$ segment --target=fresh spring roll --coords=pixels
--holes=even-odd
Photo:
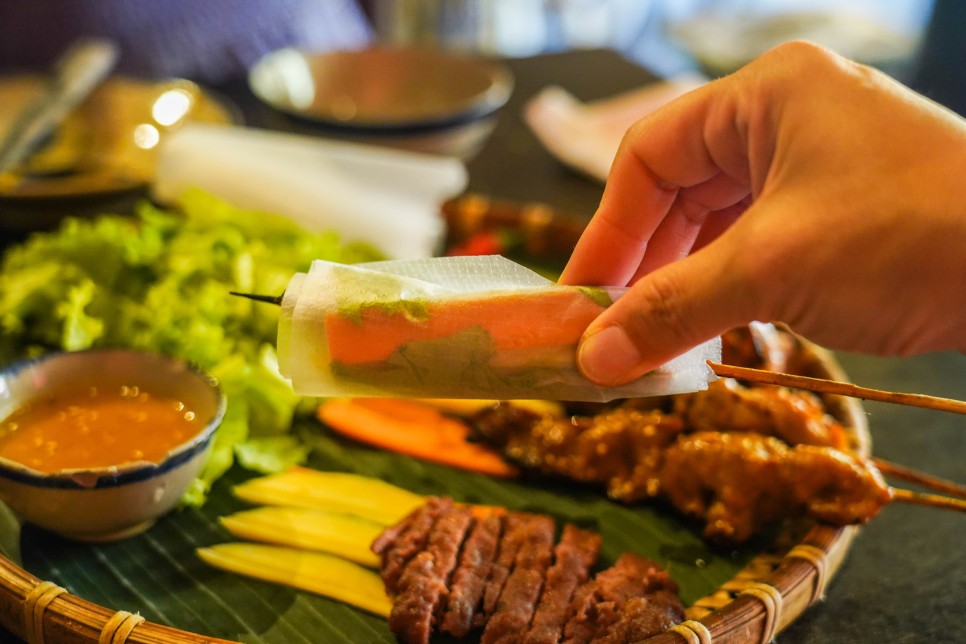
[[[280,368],[298,394],[325,397],[426,397],[508,399],[521,398],[603,402],[617,398],[670,394],[703,389],[715,377],[705,361],[720,359],[720,341],[705,343],[631,383],[617,387],[600,387],[583,378],[576,367],[576,345],[587,325],[627,289],[617,288],[560,286],[503,257],[489,256],[436,258],[347,265],[316,261],[307,274],[295,274],[283,296],[278,341]]]

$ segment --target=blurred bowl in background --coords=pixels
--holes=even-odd
[[[273,108],[322,127],[335,136],[420,151],[467,157],[475,152],[492,129],[495,115],[510,97],[513,87],[513,76],[505,66],[477,57],[434,49],[389,47],[374,47],[360,50],[317,53],[286,49],[267,54],[250,70],[249,83],[254,94]]]
[[[717,76],[731,73],[773,47],[792,40],[807,40],[824,46],[848,58],[889,71],[900,69],[912,59],[917,49],[922,29],[921,23],[898,26],[873,13],[858,12],[846,7],[806,11],[755,12],[727,6],[719,10],[701,13],[670,27],[670,35],[685,47],[708,75]]]

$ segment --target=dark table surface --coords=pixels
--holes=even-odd
[[[860,532],[842,568],[829,585],[825,602],[813,607],[779,636],[782,643],[858,642],[962,642],[963,611],[966,604],[966,515],[893,503]],[[506,199],[543,202],[565,211],[590,217],[600,197],[602,186],[563,167],[543,149],[521,120],[521,106],[544,86],[557,83],[584,100],[605,97],[655,80],[647,71],[609,51],[581,51],[508,61],[517,81],[514,93],[485,147],[468,162],[471,191]],[[952,480],[966,481],[966,418],[952,414],[866,402],[875,455]],[[852,354],[838,354],[839,361],[854,382],[869,387],[958,398],[966,397],[966,357],[959,354],[936,354],[907,359],[884,359]],[[305,129],[256,102],[242,82],[216,89],[237,103],[248,125],[285,129]],[[20,239],[23,233],[0,230],[0,245]],[[84,205],[96,210],[105,204]]]

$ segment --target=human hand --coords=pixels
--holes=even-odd
[[[966,121],[905,88],[883,74],[806,43],[790,43],[774,49],[736,73],[703,86],[635,124],[625,136],[612,167],[602,201],[561,277],[562,283],[634,286],[587,329],[578,351],[578,363],[588,379],[607,386],[629,381],[701,342],[752,320],[785,322],[800,334],[831,348],[898,356],[966,346]]]

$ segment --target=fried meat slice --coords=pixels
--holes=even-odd
[[[556,644],[559,640],[567,619],[567,612],[574,592],[578,586],[586,581],[599,553],[601,542],[601,536],[591,531],[582,529],[572,524],[566,524],[563,529],[560,540],[554,550],[554,562],[547,572],[544,590],[524,640],[524,644]]]
[[[452,571],[456,566],[458,553],[473,520],[471,510],[465,507],[450,507],[439,516],[428,534],[426,549],[415,556],[406,565],[398,585],[399,590],[389,617],[389,624],[392,631],[404,641],[414,643],[428,643],[434,624],[447,595]]]
[[[484,591],[503,531],[503,517],[497,514],[492,514],[481,520],[476,522],[463,546],[458,566],[452,577],[452,584],[448,595],[446,610],[442,619],[440,629],[457,637],[464,637],[472,629],[474,616],[481,607]]]
[[[526,530],[514,561],[513,567],[508,576],[496,605],[496,609],[488,620],[481,639],[482,644],[512,643],[519,641],[520,636],[528,627],[544,587],[544,581],[553,556],[555,524],[551,517],[544,515],[534,515],[527,521]]]

